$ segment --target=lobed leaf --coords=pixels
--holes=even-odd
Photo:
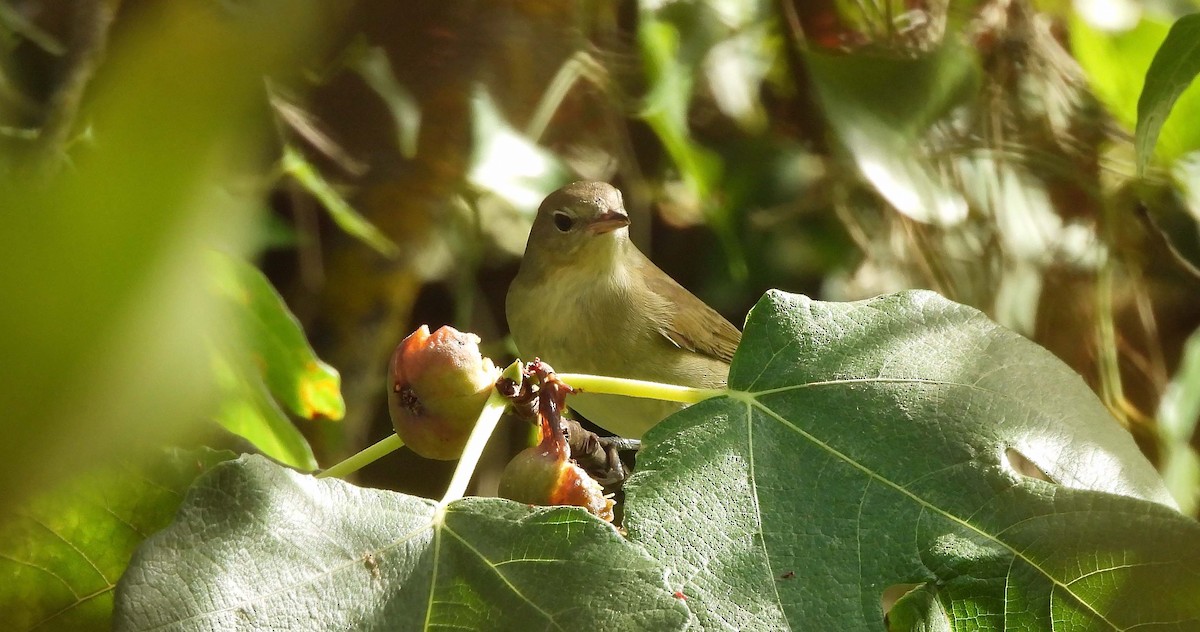
[[[901,589],[897,618],[930,629],[1123,630],[1136,625],[1180,629],[1200,625],[1200,525],[1178,513],[1155,471],[1077,375],[1042,348],[993,323],[979,312],[927,292],[908,292],[855,303],[825,303],[772,291],[752,311],[730,374],[731,394],[687,408],[646,434],[636,474],[627,486],[626,524],[631,538],[683,579],[689,606],[703,628],[774,629],[878,629],[884,620],[884,596]]]
[[[626,538],[577,508],[530,508],[498,499],[464,499],[442,508],[428,500],[309,478],[251,456],[218,468],[195,484],[173,525],[141,546],[117,590],[117,629],[333,628],[590,629],[763,629],[1090,630],[1144,628],[1195,629],[1200,623],[1200,525],[1178,513],[1160,478],[1079,377],[1046,351],[981,315],[929,292],[908,292],[855,303],[822,303],[771,291],[752,312],[730,372],[730,392],[675,414],[646,435],[637,473],[627,486]]]
[[[387,491],[358,488],[338,480],[310,478],[251,455],[215,469],[193,487],[172,526],[149,540],[139,551],[118,588],[116,630],[285,629],[289,630],[394,629],[681,629],[688,620],[687,609],[668,586],[662,568],[639,549],[626,543],[613,527],[576,508],[535,508],[499,499],[463,499],[443,508],[428,500]]]

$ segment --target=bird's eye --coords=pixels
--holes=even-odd
[[[574,221],[567,213],[560,211],[553,213],[553,219],[555,227],[561,232],[567,232],[574,226]]]

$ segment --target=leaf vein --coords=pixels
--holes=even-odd
[[[1113,628],[1118,629],[1116,625],[1110,621],[1091,604],[1073,591],[1065,584],[1024,554],[1006,542],[949,512],[942,509],[895,482],[891,481],[794,424],[760,402],[752,396],[750,399],[756,407],[788,428],[798,433],[822,449],[873,479],[878,481],[907,497],[914,502],[980,536],[999,545],[1040,573],[1071,596],[1075,601]],[[903,380],[909,382],[931,382],[927,380]],[[868,382],[876,380],[854,380],[861,382]]]

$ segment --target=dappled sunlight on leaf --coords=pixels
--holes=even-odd
[[[309,444],[281,407],[302,418],[337,420],[345,415],[345,405],[340,388],[340,376],[335,369],[317,358],[298,321],[264,275],[251,265],[214,251],[208,257],[209,284],[214,295],[223,299],[239,336],[236,343],[213,342],[212,361],[222,393],[221,404],[214,417],[226,429],[245,438],[266,454],[286,464],[307,471],[315,469],[317,465]]]
[[[207,258],[214,294],[231,300],[229,305],[242,337],[242,344],[238,346],[261,371],[273,394],[295,414],[307,418],[323,417],[333,420],[340,419],[346,411],[340,392],[340,377],[335,369],[317,358],[298,321],[264,275],[249,264],[215,252]]]

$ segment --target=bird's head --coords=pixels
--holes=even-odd
[[[604,182],[581,181],[567,185],[550,194],[540,206],[531,231],[525,254],[526,258],[535,258],[548,265],[581,265],[601,270],[604,263],[614,261],[618,256],[618,251],[628,239],[628,226],[630,222],[619,190]]]

